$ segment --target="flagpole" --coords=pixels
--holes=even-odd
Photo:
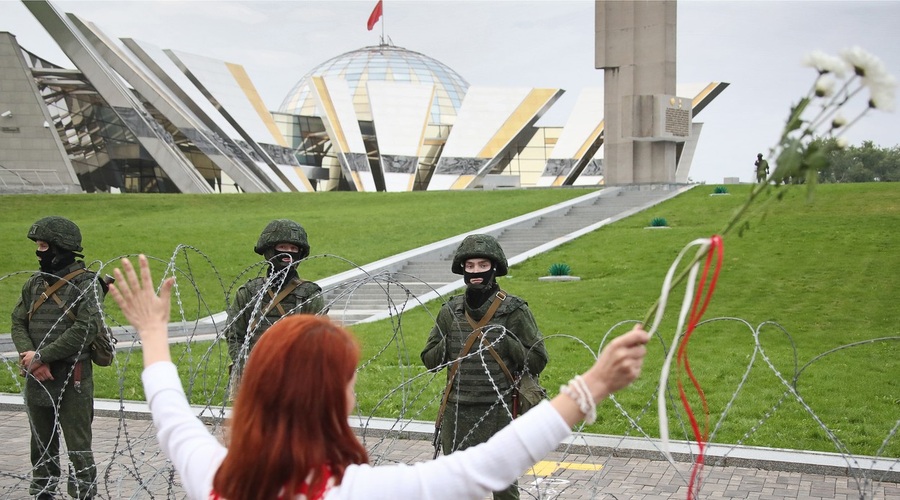
[[[381,21],[382,27],[381,43],[384,44],[385,34],[384,28],[383,11],[383,0],[378,0],[375,7],[372,11],[368,19],[367,23],[367,27],[368,31],[372,31],[375,24]]]

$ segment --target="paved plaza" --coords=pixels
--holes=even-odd
[[[630,442],[619,440],[615,450],[609,451],[602,446],[579,446],[577,441],[566,448],[553,453],[518,480],[523,498],[560,499],[652,499],[687,498],[687,485],[692,465],[688,462],[672,465],[665,461],[639,457],[640,450],[625,448]],[[184,498],[178,479],[158,449],[153,426],[140,403],[119,407],[117,402],[98,401],[98,414],[94,422],[94,449],[98,467],[100,498]],[[797,454],[794,472],[735,466],[705,466],[701,474],[702,482],[699,498],[774,499],[792,498],[803,499],[900,499],[900,483],[880,480],[886,478],[896,482],[898,463],[889,464],[886,470],[858,469],[849,474],[827,474],[815,471],[827,469],[813,463],[813,454]],[[27,417],[13,394],[0,397],[0,429],[4,442],[0,449],[0,499],[26,499],[30,468],[28,455],[29,437]],[[421,422],[419,431],[404,432],[405,440],[370,431],[362,438],[370,452],[370,460],[375,464],[410,463],[431,459],[433,449]],[[124,411],[125,418],[118,418],[113,407]],[[220,432],[222,428],[210,427],[213,432]],[[732,455],[739,456],[741,452],[732,449]],[[708,457],[710,463],[715,463],[714,457]],[[63,457],[64,470],[68,467]]]

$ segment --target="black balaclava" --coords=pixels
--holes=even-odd
[[[495,280],[496,266],[491,260],[492,264],[491,270],[479,273],[471,273],[464,271],[463,274],[464,282],[467,286],[466,295],[466,302],[469,307],[476,309],[480,307],[492,296],[497,285]],[[476,279],[481,277],[483,282],[476,284],[471,283],[472,279]]]
[[[41,271],[45,273],[54,274],[74,263],[77,255],[72,251],[61,249],[50,243],[47,250],[43,251],[35,251],[36,256],[40,258],[39,263]]]
[[[285,273],[285,268],[290,267],[286,272],[283,279],[278,279],[276,284],[280,289],[285,283],[290,283],[293,279],[298,278],[298,274],[296,270],[296,265],[301,259],[301,252],[276,251],[273,247],[265,252],[265,258],[273,265],[269,268],[268,275],[270,276],[274,273]],[[282,259],[286,256],[290,256],[290,262],[284,262]]]

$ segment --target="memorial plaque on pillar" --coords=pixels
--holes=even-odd
[[[692,99],[688,98],[666,95],[642,95],[635,98],[633,119],[634,141],[665,141],[682,142],[690,139],[691,135],[692,111]]]

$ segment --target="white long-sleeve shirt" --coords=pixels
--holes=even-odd
[[[571,434],[571,430],[553,407],[545,401],[499,432],[486,443],[430,461],[409,465],[404,464],[374,467],[367,464],[347,466],[340,485],[329,489],[326,500],[395,498],[444,499],[481,498],[493,491],[503,490],[527,469],[555,448],[560,441]],[[182,388],[175,365],[169,362],[157,362],[146,368],[141,375],[162,451],[173,462],[189,499],[209,499],[215,474],[228,452],[192,412]]]

